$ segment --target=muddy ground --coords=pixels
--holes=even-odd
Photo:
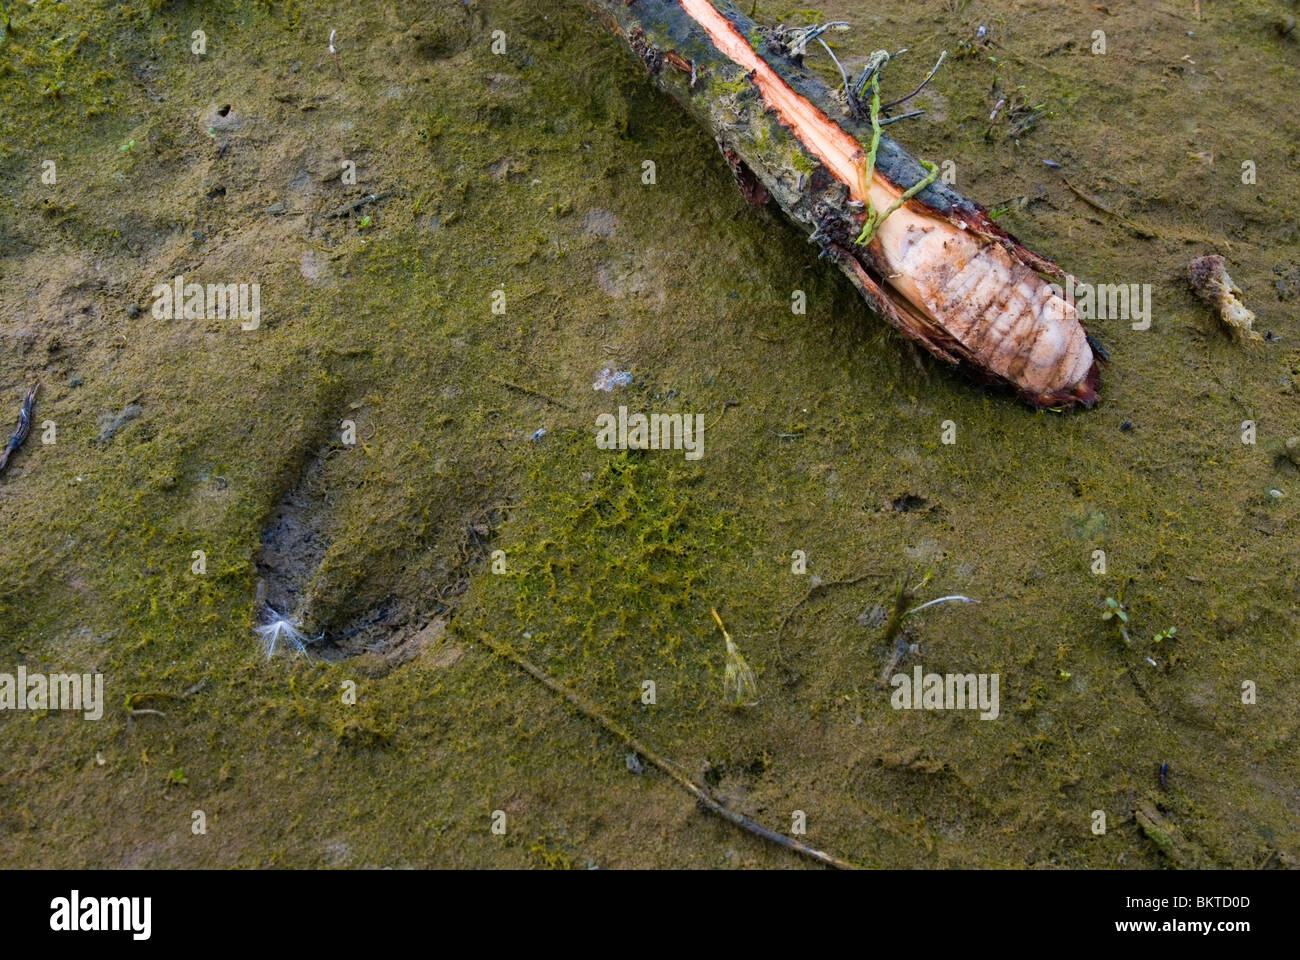
[[[0,714],[0,861],[43,867],[317,866],[792,867],[808,863],[705,814],[679,788],[484,643],[507,643],[594,702],[734,808],[783,831],[804,811],[809,843],[864,866],[1294,867],[1300,854],[1297,526],[1300,474],[1283,445],[1300,431],[1300,125],[1294,109],[1300,46],[1292,1],[1109,3],[828,1],[814,9],[745,0],[760,23],[850,20],[832,46],[850,67],[879,47],[910,49],[887,73],[885,94],[909,91],[943,49],[950,58],[895,136],[922,158],[952,162],[958,189],[984,203],[1010,231],[1087,282],[1151,284],[1150,329],[1113,317],[1088,324],[1111,356],[1097,410],[1060,416],[967,383],[893,333],[776,210],[748,207],[710,137],[647,84],[638,63],[574,1],[199,4],[9,2],[0,35],[0,411],[7,422],[39,380],[34,432],[0,481],[0,672],[103,672],[107,704],[99,722],[55,710]],[[922,599],[961,592],[982,604],[933,608],[911,621],[905,670],[1000,674],[1001,715],[894,710],[876,682],[891,653],[873,613],[907,569],[933,575]],[[618,409],[705,414],[704,457],[596,449],[594,420]],[[202,283],[260,283],[261,320],[155,318],[153,289],[179,276]],[[1188,259],[1221,252],[1269,341],[1239,347],[1185,286]],[[760,703],[739,711],[723,703],[724,650],[710,608],[717,608],[757,676]],[[318,639],[307,657],[261,651],[259,579],[265,602]],[[1122,588],[1133,639],[1126,645],[1103,613]],[[606,367],[633,375],[611,394],[591,389]]]

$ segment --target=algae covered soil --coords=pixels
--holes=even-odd
[[[705,814],[676,786],[485,644],[507,643],[608,713],[735,809],[786,832],[802,810],[810,844],[864,866],[1287,867],[1300,857],[1296,560],[1300,474],[1283,444],[1300,430],[1300,128],[1293,108],[1300,51],[1291,2],[1160,3],[908,2],[745,3],[761,24],[849,20],[832,45],[849,69],[880,47],[911,50],[886,72],[885,94],[907,92],[943,49],[949,60],[918,101],[928,113],[890,129],[1026,242],[1089,283],[1150,284],[1150,328],[1118,316],[1088,322],[1111,356],[1097,410],[1058,416],[963,382],[899,338],[774,210],[747,207],[713,141],[646,82],[639,64],[576,3],[472,0],[367,3],[34,2],[10,2],[0,33],[0,412],[8,420],[30,383],[41,382],[32,435],[0,481],[0,671],[103,673],[104,718],[32,710],[0,713],[0,860],[27,866],[794,867],[808,863]],[[910,620],[903,671],[998,674],[1001,714],[891,709],[879,612],[906,570],[933,575],[921,599],[961,592],[981,605],[935,607]],[[595,419],[620,407],[705,416],[704,452],[598,450]],[[1188,259],[1221,252],[1268,342],[1238,347],[1185,286]],[[202,284],[260,284],[261,320],[156,318],[153,289],[179,275]],[[716,606],[758,678],[759,704],[737,711],[723,703],[724,646],[708,612]],[[269,605],[302,618],[311,656],[264,655],[256,636],[259,579]],[[1101,616],[1123,588],[1131,645]],[[604,368],[630,371],[631,383],[608,394],[591,388]]]

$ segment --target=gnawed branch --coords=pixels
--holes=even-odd
[[[1065,273],[1051,261],[1029,250],[995,224],[983,208],[935,179],[932,171],[883,133],[872,152],[864,148],[883,124],[878,95],[879,69],[890,57],[873,56],[875,68],[851,82],[841,68],[850,115],[838,123],[829,118],[845,110],[828,87],[802,67],[810,37],[784,28],[764,31],[728,1],[715,5],[709,0],[583,0],[607,26],[626,41],[656,85],[677,99],[717,140],[747,198],[758,204],[771,197],[846,275],[872,307],[901,332],[979,381],[1007,385],[1032,404],[1061,408],[1095,404],[1099,379],[1096,359],[1073,305],[1044,276],[1064,283]],[[873,94],[870,111],[863,101],[869,86]]]

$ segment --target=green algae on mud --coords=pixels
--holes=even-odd
[[[823,13],[856,26],[836,40],[843,59],[910,45],[918,63],[955,51],[926,104],[946,120],[912,125],[906,142],[921,155],[955,159],[960,189],[1008,212],[1012,231],[1088,279],[1151,282],[1158,306],[1151,332],[1108,321],[1099,332],[1115,360],[1103,406],[1085,418],[1029,412],[921,362],[779,218],[746,208],[712,142],[650,85],[579,5],[454,2],[375,5],[24,5],[0,49],[0,410],[14,410],[26,383],[44,382],[36,418],[57,423],[57,444],[27,443],[0,486],[0,663],[104,672],[109,698],[209,684],[156,719],[113,709],[94,725],[55,714],[0,718],[0,849],[8,861],[63,866],[260,866],[793,866],[799,861],[702,816],[662,776],[629,774],[621,746],[474,641],[480,631],[516,643],[734,806],[772,819],[805,810],[813,844],[864,865],[1172,866],[1137,814],[1152,803],[1196,864],[1294,866],[1297,849],[1295,514],[1300,471],[1270,452],[1297,430],[1295,313],[1273,270],[1296,262],[1294,120],[1276,115],[1293,51],[1256,9],[1235,4],[1202,25],[1143,10],[1025,16],[1021,4],[969,4],[943,14],[903,4],[828,4]],[[405,617],[380,643],[410,643],[450,615],[451,625],[395,670],[367,658],[265,661],[251,632],[261,541],[278,503],[298,488],[320,509],[324,560],[310,580],[323,630],[389,607]],[[925,616],[915,634],[926,670],[1001,673],[1004,704],[999,721],[890,709],[874,682],[892,651],[856,620],[905,568],[934,569],[934,585],[984,602]],[[1246,354],[1224,340],[1181,281],[1194,233],[1216,239],[1274,344]],[[261,281],[265,320],[253,337],[221,321],[153,321],[148,291],[178,272],[210,282]],[[708,417],[706,457],[596,450],[592,423],[618,404]],[[724,707],[715,605],[756,671],[762,702],[741,713]],[[884,576],[810,599],[779,641],[802,679],[792,686],[778,666],[777,625],[810,584],[790,569],[794,549],[825,582],[869,570]],[[1119,648],[1101,618],[1104,598],[1131,574],[1125,600],[1141,641],[1176,624],[1174,649]],[[1023,87],[1041,119],[1017,138],[986,122],[997,96]],[[1162,236],[1144,239],[1077,201],[1041,158]],[[590,386],[611,363],[634,372],[634,385],[611,396]],[[395,191],[360,218],[324,216],[358,195]],[[99,422],[134,402],[142,412],[101,444]],[[229,103],[223,151],[210,135],[212,110]],[[1103,26],[1111,40],[1104,59],[1088,54],[1086,38]],[[1262,171],[1256,190],[1240,183],[1239,151]],[[499,378],[532,386],[570,409],[501,386]],[[1160,796],[1153,771],[1166,759],[1178,773]],[[809,15],[760,2],[759,20]],[[209,35],[204,59],[188,52],[192,30]],[[208,836],[190,834],[193,809],[207,811]],[[488,829],[497,808],[512,824],[504,838]],[[806,292],[808,315],[790,313],[792,289]],[[1235,128],[1221,129],[1218,104],[1231,100]],[[342,81],[325,47],[336,26]],[[1111,828],[1093,836],[1092,810],[1105,809]],[[1240,443],[1245,419],[1258,423],[1258,444]],[[357,185],[342,183],[342,160],[357,161]],[[657,704],[641,704],[643,680],[656,680]],[[40,181],[45,158],[56,160],[57,184]],[[345,418],[365,444],[340,443]]]

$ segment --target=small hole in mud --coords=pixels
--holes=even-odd
[[[901,496],[893,500],[891,505],[893,510],[901,512],[911,512],[922,509],[928,505],[928,500],[922,497],[908,493]]]

